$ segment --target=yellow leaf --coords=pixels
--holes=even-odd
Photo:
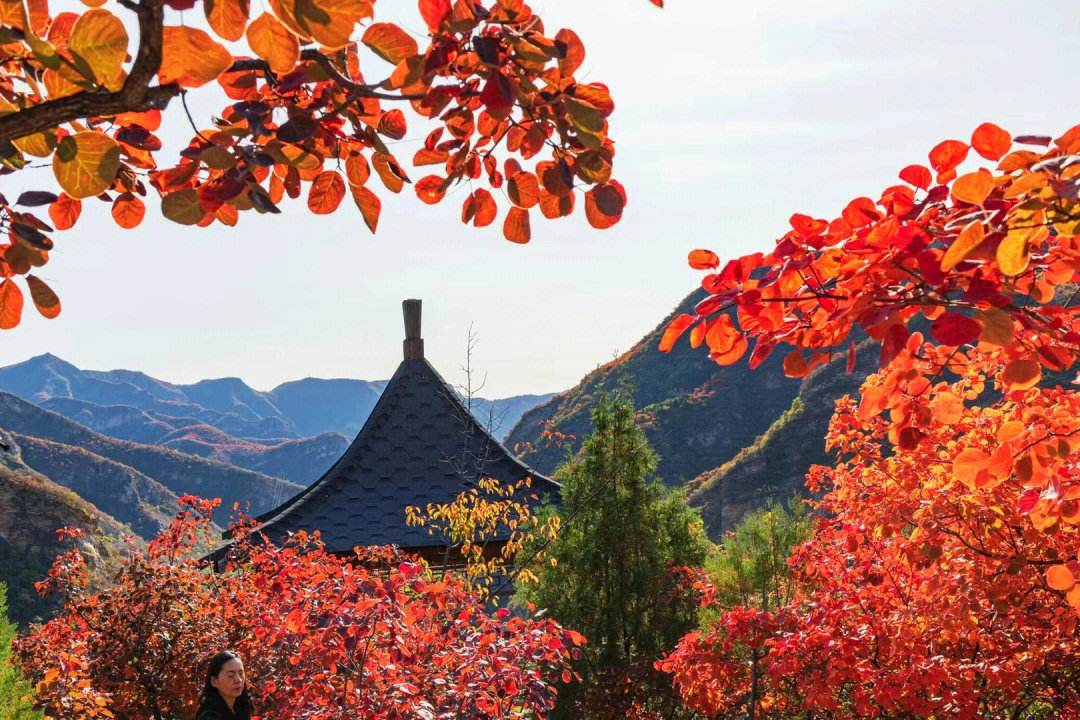
[[[348,44],[354,28],[359,20],[372,15],[372,0],[270,0],[270,5],[280,21],[291,31],[302,39],[314,39],[328,49],[338,49]]]
[[[984,238],[984,229],[981,220],[975,220],[968,224],[960,233],[946,251],[941,262],[942,271],[948,272],[970,255],[972,251],[980,245]]]
[[[237,41],[243,36],[250,9],[250,0],[203,0],[205,14],[209,24],[216,34],[226,40]]]
[[[232,56],[224,47],[203,31],[186,27],[164,27],[163,32],[163,55],[158,77],[162,84],[177,83],[183,87],[198,87],[215,79],[225,71],[232,63]]]
[[[79,199],[98,195],[108,189],[112,184],[120,165],[120,149],[116,142],[103,133],[95,131],[86,131],[65,137],[60,143],[53,158],[53,170],[59,184],[70,197]]]
[[[121,21],[109,11],[101,9],[92,9],[83,14],[74,22],[67,48],[76,56],[76,64],[81,67],[80,59],[88,66],[81,70],[92,76],[96,83],[114,91],[120,89],[124,79],[123,63],[127,55],[128,35]]]
[[[1027,229],[1018,229],[1009,231],[998,247],[996,257],[1002,272],[1006,275],[1015,276],[1024,272],[1029,264],[1032,248],[1042,242],[1047,237],[1049,232],[1045,226]]]
[[[269,13],[263,13],[247,28],[247,40],[253,52],[268,63],[274,73],[281,74],[290,71],[297,63],[300,53],[298,39],[279,20]]]

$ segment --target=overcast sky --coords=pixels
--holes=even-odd
[[[279,216],[242,215],[238,228],[189,229],[161,219],[153,200],[145,223],[130,232],[113,226],[106,204],[88,203],[77,228],[57,236],[57,247],[41,275],[60,293],[65,308],[58,320],[46,321],[28,307],[20,328],[0,334],[0,365],[49,351],[88,369],[130,368],[177,382],[236,375],[260,390],[304,376],[378,379],[390,376],[401,359],[401,299],[422,297],[427,355],[448,380],[458,381],[470,322],[480,338],[473,363],[488,375],[485,397],[563,390],[640,339],[699,281],[684,259],[694,247],[710,247],[724,257],[769,247],[795,211],[833,218],[852,196],[877,194],[909,162],[925,162],[927,150],[942,138],[968,139],[974,126],[991,119],[1014,133],[1059,133],[1080,121],[1080,4],[1072,0],[1025,4],[997,2],[794,2],[671,0],[662,12],[644,0],[545,0],[533,4],[551,30],[570,25],[586,43],[585,80],[607,82],[617,103],[610,130],[617,147],[615,175],[627,189],[630,201],[621,223],[608,231],[591,230],[581,214],[551,223],[534,214],[532,244],[517,247],[501,239],[500,222],[482,231],[459,224],[460,192],[434,207],[422,205],[408,188],[400,197],[385,192],[378,236],[371,236],[349,201],[333,216],[313,217],[299,201]],[[9,198],[25,187],[50,183],[48,169],[3,178],[2,189]],[[430,127],[414,121],[399,153],[408,160]],[[378,0],[380,18],[398,16],[406,0]],[[190,136],[177,104],[166,117],[181,129],[174,141]],[[215,107],[209,97],[193,107],[205,119]],[[253,17],[268,3],[253,0]]]

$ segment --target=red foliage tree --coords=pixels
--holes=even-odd
[[[711,297],[670,325],[661,345],[667,350],[689,328],[693,346],[707,345],[715,361],[728,365],[749,352],[752,368],[782,344],[792,348],[784,360],[785,374],[798,378],[842,351],[853,368],[858,329],[880,344],[880,370],[863,384],[859,400],[840,400],[825,442],[841,456],[835,467],[812,469],[807,484],[823,493],[814,535],[790,560],[801,588],[789,605],[770,613],[738,608],[725,613],[715,626],[687,637],[664,663],[690,705],[709,713],[740,711],[757,717],[799,712],[815,717],[1020,717],[1050,711],[1063,718],[1080,717],[1080,456],[1080,396],[1064,378],[1080,351],[1078,312],[1073,305],[1080,268],[1080,125],[1059,137],[1016,137],[989,123],[977,128],[969,143],[947,140],[930,151],[930,167],[909,165],[879,199],[857,198],[831,222],[797,214],[773,251],[733,260],[720,269],[718,256],[703,249],[690,254],[691,266],[714,270],[702,280]],[[740,659],[749,647],[766,653],[763,687],[752,688]],[[957,174],[970,149],[997,166]]]
[[[50,233],[76,224],[85,199],[107,202],[119,227],[135,228],[145,216],[148,195],[167,218],[186,225],[237,224],[240,212],[277,213],[280,199],[307,194],[307,205],[316,215],[334,212],[349,193],[370,231],[375,232],[382,206],[372,176],[391,194],[413,181],[386,142],[404,138],[409,128],[405,110],[433,126],[411,163],[436,170],[412,184],[420,201],[437,204],[459,182],[471,185],[460,212],[463,223],[481,227],[495,222],[499,206],[490,190],[505,191],[510,203],[502,228],[508,241],[528,243],[535,208],[549,220],[570,215],[581,192],[589,224],[602,230],[620,221],[627,194],[611,174],[615,149],[607,131],[614,104],[604,83],[576,80],[586,49],[573,29],[547,33],[543,20],[521,0],[419,0],[417,24],[427,31],[421,42],[395,23],[375,22],[375,0],[275,0],[255,19],[249,0],[119,0],[138,22],[138,41],[131,43],[124,23],[99,1],[81,12],[50,13],[47,0],[0,0],[0,174],[19,170],[35,158],[48,159],[62,193],[35,189],[10,200],[0,196],[0,226],[9,241],[0,245],[0,330],[16,326],[21,316],[24,292],[12,278],[23,275],[34,304],[46,318],[60,313],[56,294],[31,271],[47,262],[54,243]],[[159,165],[161,111],[173,100],[210,83],[218,83],[230,100],[210,127],[198,129],[178,160]],[[186,25],[165,25],[165,8],[188,10],[200,5],[212,34]],[[220,40],[241,46],[236,56]]]
[[[195,551],[201,539],[212,534],[212,503],[186,498],[184,513],[143,551],[134,550],[111,586],[99,593],[86,592],[83,556],[74,550],[60,557],[42,588],[67,592],[65,611],[18,641],[16,650],[26,672],[37,681],[38,701],[52,718],[164,718],[192,712],[208,657],[221,648],[234,648],[245,658],[257,707],[263,717],[314,718],[444,718],[529,717],[544,713],[555,701],[554,680],[562,678],[584,638],[549,621],[515,616],[504,610],[492,611],[457,577],[433,578],[414,562],[370,562],[378,554],[368,550],[352,561],[324,552],[316,536],[298,535],[283,547],[241,536],[223,572],[211,572]]]

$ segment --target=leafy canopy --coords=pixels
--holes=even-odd
[[[419,0],[415,26],[425,30],[420,40],[396,24],[376,20],[376,0],[273,0],[261,11],[246,0],[127,0],[88,2],[91,8],[52,14],[46,0],[0,0],[0,173],[10,174],[38,162],[50,163],[59,193],[45,187],[0,200],[0,228],[8,237],[0,249],[0,330],[19,324],[26,294],[14,278],[21,276],[38,312],[51,319],[60,313],[59,297],[32,271],[48,262],[55,229],[66,230],[77,224],[85,201],[106,202],[120,228],[138,227],[150,203],[171,221],[191,226],[236,225],[242,212],[277,213],[281,198],[306,196],[311,213],[330,214],[350,195],[368,229],[376,231],[383,199],[411,184],[420,202],[435,204],[464,182],[461,222],[481,227],[494,223],[504,205],[503,234],[510,242],[529,243],[535,211],[552,220],[572,214],[581,195],[589,224],[602,230],[619,222],[627,200],[624,188],[611,174],[615,148],[607,132],[614,106],[607,85],[577,80],[586,49],[573,29],[550,30],[523,0]],[[215,82],[230,99],[210,124],[199,126],[178,159],[161,158],[161,110],[176,99]],[[388,143],[405,138],[412,120],[431,128],[410,161],[420,176],[416,180]],[[165,8],[196,11],[199,6],[212,33],[181,24],[166,25]],[[114,10],[118,4],[136,20],[139,36],[133,39]]]
[[[1070,381],[1080,349],[1080,313],[1074,303],[1080,272],[1080,125],[1059,136],[1014,136],[986,122],[966,141],[946,140],[929,151],[929,167],[911,164],[878,199],[856,198],[832,221],[798,214],[772,250],[721,263],[711,250],[694,250],[689,264],[708,271],[701,283],[711,295],[668,327],[660,347],[667,351],[687,329],[692,347],[706,346],[716,362],[729,365],[748,354],[751,368],[785,344],[784,373],[799,378],[837,353],[847,353],[849,372],[855,364],[855,328],[880,343],[879,370],[863,383],[858,397],[839,401],[825,443],[840,454],[835,466],[812,468],[807,487],[821,493],[812,539],[797,548],[789,561],[798,586],[788,603],[767,608],[725,610],[710,631],[686,636],[664,662],[688,705],[710,714],[743,708],[748,693],[761,699],[759,716],[1008,718],[1048,713],[1076,719],[1080,700],[1080,394]],[[754,690],[738,659],[746,645],[762,653],[761,687]],[[961,167],[972,152],[992,167]]]

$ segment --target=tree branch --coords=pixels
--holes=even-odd
[[[54,128],[69,121],[92,116],[106,116],[126,112],[162,108],[181,91],[179,86],[173,84],[150,87],[150,82],[157,73],[161,65],[163,35],[162,31],[163,19],[162,0],[141,0],[138,4],[127,2],[122,3],[138,15],[140,42],[133,66],[121,89],[115,92],[85,91],[39,104],[0,118],[0,149],[8,146],[12,140]]]

